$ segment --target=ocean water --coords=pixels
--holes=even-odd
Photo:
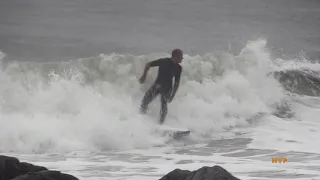
[[[105,0],[85,1],[50,1],[46,0],[18,1],[2,0],[0,4],[0,84],[0,154],[18,157],[22,161],[26,161],[74,175],[81,179],[158,179],[176,168],[194,170],[204,166],[220,165],[240,179],[257,180],[296,179],[320,179],[320,146],[317,141],[320,136],[320,100],[318,96],[320,89],[318,83],[320,38],[320,2],[316,1],[229,0],[201,1],[141,1],[109,1]],[[146,62],[169,55],[171,49],[177,47],[184,49],[183,71],[180,88],[173,102],[169,104],[169,111],[165,124],[175,127],[184,127],[191,130],[191,135],[178,140],[158,131],[159,97],[150,104],[148,115],[140,115],[138,109],[144,93],[156,78],[157,68],[150,69],[145,85],[138,82]],[[272,158],[287,158],[287,163],[272,163]],[[273,74],[283,73],[280,79]]]

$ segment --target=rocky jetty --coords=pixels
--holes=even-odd
[[[25,162],[20,162],[18,158],[5,156],[0,156],[0,180],[80,180],[72,175],[62,173],[59,171],[50,170],[45,167],[35,165]],[[162,180],[240,180],[223,168],[219,166],[207,167],[206,166],[194,171],[176,169],[170,172],[166,175],[159,179]]]

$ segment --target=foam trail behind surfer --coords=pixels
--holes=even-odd
[[[163,123],[167,114],[167,103],[172,101],[179,87],[182,68],[180,64],[183,58],[183,54],[182,50],[178,49],[174,49],[171,54],[171,58],[162,58],[149,62],[145,65],[144,72],[139,80],[141,84],[145,81],[147,73],[150,67],[154,67],[159,66],[157,78],[154,83],[148,90],[145,94],[142,100],[140,112],[142,113],[146,113],[149,104],[159,93],[161,96],[161,101],[160,120],[160,124],[164,124]],[[175,82],[173,88],[172,85],[173,77],[175,78]]]

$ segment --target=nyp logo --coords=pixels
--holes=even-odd
[[[288,159],[286,158],[272,158],[272,163],[287,163],[288,161]]]

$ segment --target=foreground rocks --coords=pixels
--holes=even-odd
[[[34,172],[23,175],[16,177],[13,179],[11,180],[78,180],[77,178],[71,175],[62,173],[58,171],[47,170],[43,170],[45,171]]]
[[[172,171],[160,179],[161,180],[241,180],[235,177],[223,168],[219,166],[214,166],[212,167],[203,167],[195,171],[191,171],[185,170],[176,169]]]
[[[3,156],[0,155],[0,180],[80,180],[72,175],[62,173],[59,171],[48,170],[46,167],[38,166],[28,163],[24,162],[20,162],[17,158],[13,157]],[[223,168],[219,166],[214,166],[212,167],[203,167],[197,170],[193,171],[176,169],[170,172],[159,180],[240,180],[232,175],[227,171]]]
[[[17,158],[13,157],[3,156],[0,155],[0,180],[78,180],[77,178],[71,175],[60,173],[62,172],[49,170],[46,168],[41,166],[37,166],[29,163],[24,162],[20,162]]]

